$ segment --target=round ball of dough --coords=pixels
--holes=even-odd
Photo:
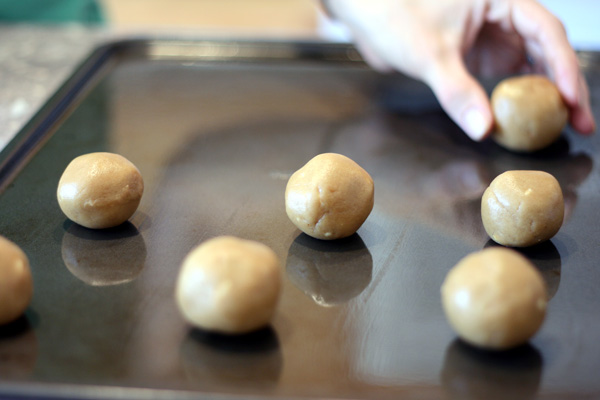
[[[332,153],[324,153],[316,156],[291,176],[287,184],[285,195],[286,212],[291,221],[306,234],[315,238],[332,240],[347,237],[355,233],[367,218],[372,210],[374,202],[374,184],[370,175],[354,161],[343,155]]]
[[[491,102],[496,124],[495,130],[492,137],[499,145],[511,150],[525,152],[532,152],[548,146],[558,139],[568,120],[568,110],[556,86],[546,77],[538,75],[527,75],[505,79],[497,85],[491,94]]]
[[[564,202],[562,193],[559,183],[551,174],[541,171],[507,171],[495,178],[482,196],[481,209],[482,222],[486,231],[493,241],[505,246],[516,247],[525,247],[534,245],[552,238],[559,230],[562,224],[564,215]]]
[[[24,252],[14,243],[0,236],[0,324],[5,324],[11,322],[21,316],[29,304],[31,300],[33,292],[33,283],[28,259]]]
[[[279,259],[269,247],[261,243],[227,236],[209,239],[191,251],[183,261],[176,285],[176,300],[180,311],[186,320],[195,326],[205,330],[231,334],[247,333],[267,325],[275,312],[280,294],[282,276]]]
[[[100,229],[117,226],[128,220],[136,210],[142,197],[144,186],[142,177],[135,165],[121,155],[103,152],[85,154],[76,158],[67,166],[60,179],[57,191],[57,197],[60,208],[69,219],[87,228]]]
[[[515,347],[524,343],[538,331],[544,319],[547,303],[546,289],[542,276],[527,259],[514,250],[497,247],[493,247],[470,254],[458,262],[448,273],[441,288],[442,302],[448,322],[463,340],[478,347],[497,350]]]

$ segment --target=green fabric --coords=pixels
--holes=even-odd
[[[87,24],[97,24],[102,23],[104,19],[101,8],[95,0],[0,0],[0,22],[7,22],[48,23],[55,24],[77,22]]]

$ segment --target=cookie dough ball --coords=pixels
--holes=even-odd
[[[273,251],[265,245],[257,242],[225,236],[208,240],[191,251],[183,261],[176,285],[176,300],[180,311],[186,320],[195,326],[205,330],[231,334],[247,333],[267,325],[275,312],[280,294],[282,277],[279,259]]]
[[[511,150],[523,152],[532,152],[548,146],[558,139],[568,120],[568,110],[556,86],[546,77],[538,75],[527,75],[506,79],[498,84],[492,93],[491,102],[496,124],[496,128],[491,137],[500,145]]]
[[[355,233],[367,218],[372,210],[374,201],[374,186],[372,178],[367,172],[351,159],[343,155],[331,153],[325,153],[315,157],[291,176],[287,184],[285,195],[286,212],[291,221],[301,230],[308,235],[320,239],[337,239],[347,237]]]
[[[448,322],[463,340],[477,347],[500,350],[512,348],[525,343],[538,331],[545,317],[547,302],[546,288],[542,276],[527,259],[514,250],[505,248],[494,247],[470,254],[461,260],[448,273],[441,288],[442,302]]]
[[[527,247],[543,242],[553,237],[559,230],[562,224],[564,215],[564,202],[562,192],[558,182],[551,174],[541,171],[507,171],[494,179],[482,195],[481,214],[484,227],[491,239],[504,246],[517,247]]]
[[[67,166],[60,179],[57,191],[57,197],[60,208],[69,219],[87,228],[100,229],[117,226],[128,220],[135,212],[140,202],[143,192],[144,186],[142,177],[135,165],[121,155],[103,152],[85,154],[76,158]]]
[[[29,304],[31,300],[33,292],[33,283],[28,259],[24,252],[14,243],[0,236],[0,324],[5,324],[11,322],[21,316]]]

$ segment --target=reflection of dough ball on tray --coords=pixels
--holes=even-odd
[[[225,236],[208,240],[191,251],[183,261],[179,274],[176,287],[176,298],[179,309],[187,321],[193,325],[205,330],[233,334],[245,333],[266,326],[274,315],[281,291],[281,267],[277,255],[266,245],[253,241]]]
[[[38,358],[39,346],[36,331],[29,320],[29,316],[23,315],[4,325],[0,326],[0,361],[0,376],[4,382],[27,382],[35,373],[36,367],[39,367]]]
[[[6,324],[16,319],[21,316],[29,304],[31,300],[33,292],[33,282],[28,259],[24,252],[14,243],[0,236],[0,324]]]
[[[75,158],[66,168],[61,177],[58,185],[57,196],[60,207],[67,217],[77,223],[88,228],[97,229],[110,228],[121,224],[129,219],[137,209],[143,193],[144,186],[142,177],[135,165],[121,155],[110,153],[99,152],[86,154]]]
[[[345,303],[357,296],[368,286],[372,279],[373,261],[370,252],[357,234],[334,242],[315,239],[305,235],[299,235],[292,244],[289,250],[286,265],[286,270],[289,280],[317,303],[322,306],[332,306]]]
[[[493,247],[469,255],[458,262],[448,273],[441,288],[442,302],[448,322],[462,339],[474,346],[491,349],[506,349],[515,347],[524,343],[537,332],[544,321],[547,303],[547,294],[544,281],[538,270],[524,257],[513,249]]]
[[[183,371],[192,389],[199,388],[204,392],[209,392],[214,388],[221,391],[225,387],[234,388],[240,395],[246,394],[254,388],[260,388],[262,394],[266,388],[275,388],[279,385],[283,364],[283,358],[279,341],[276,331],[269,327],[241,335],[225,335],[194,329],[189,330],[180,347],[180,360]]]
[[[117,227],[109,229],[95,230],[88,229],[73,223],[63,235],[61,250],[63,261],[70,272],[85,283],[94,286],[103,286],[123,284],[135,280],[143,270],[147,252],[144,239],[135,226],[129,222],[125,222]]]
[[[372,210],[374,201],[374,185],[371,176],[361,167],[348,157],[338,154],[327,153],[316,156],[291,176],[286,187],[285,196],[286,212],[291,221],[301,230],[310,236],[320,239],[337,239],[347,237],[355,233],[367,218]]]
[[[491,102],[496,124],[492,137],[500,145],[511,150],[523,152],[531,152],[547,147],[558,139],[568,120],[568,111],[556,86],[544,76],[534,75],[526,75],[506,79],[498,84],[492,93]]]
[[[559,230],[562,225],[564,214],[564,201],[559,182],[551,174],[541,171],[507,171],[496,177],[491,183],[482,196],[481,209],[482,222],[487,233],[494,241],[505,246],[520,247],[531,246],[545,241],[553,237]]]
[[[544,363],[541,353],[532,345],[526,345],[507,351],[481,351],[459,340],[454,340],[446,349],[443,366],[440,375],[440,379],[447,399],[458,399],[473,400],[477,399],[494,400],[531,400],[538,397]]]

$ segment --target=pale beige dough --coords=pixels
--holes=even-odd
[[[61,209],[67,217],[78,224],[88,228],[99,229],[117,226],[128,220],[135,213],[142,197],[144,186],[142,177],[136,166],[124,157],[113,153],[99,152],[82,155],[72,160],[63,173],[58,184],[57,195],[58,202]]]
[[[230,334],[246,333],[265,326],[269,323],[276,310],[281,291],[282,277],[281,266],[277,255],[267,246],[258,242],[227,236],[223,236],[208,240],[191,251],[183,261],[176,284],[176,302],[181,313],[189,323],[204,330]]]
[[[523,152],[532,152],[547,147],[558,139],[567,122],[569,113],[555,84],[545,77],[540,75],[525,75],[523,76],[509,78],[499,83],[492,92],[491,102],[495,120],[495,128],[492,137],[497,143],[511,150]]]
[[[448,273],[441,287],[442,303],[448,321],[455,331],[464,341],[481,348],[501,350],[518,346],[526,342],[538,331],[544,320],[547,304],[547,295],[544,281],[538,270],[523,256],[514,250],[500,247],[492,247],[470,254],[458,262]]]
[[[481,208],[481,216],[484,227],[491,239],[502,245],[513,247],[528,247],[545,241],[553,237],[562,226],[564,214],[564,202],[561,188],[558,182],[551,174],[541,171],[508,171],[496,177],[485,191],[482,197]]]
[[[5,324],[11,322],[21,316],[29,304],[33,294],[33,282],[28,259],[24,252],[14,243],[1,236],[0,237],[0,324]]]
[[[355,233],[365,221],[372,210],[374,202],[374,183],[370,175],[354,161],[344,155],[332,153],[325,153],[316,156],[291,176],[287,184],[285,195],[286,212],[289,218],[301,231],[315,238],[331,240],[347,237]]]

